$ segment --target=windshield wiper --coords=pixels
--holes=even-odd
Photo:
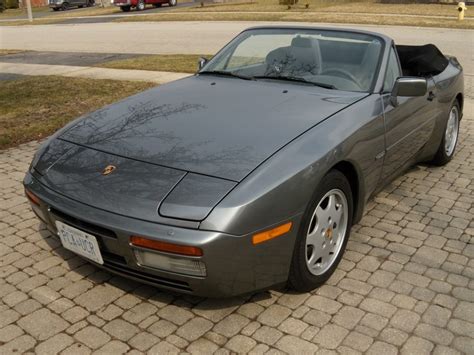
[[[250,76],[241,75],[234,72],[219,70],[213,70],[209,71],[204,71],[198,72],[199,75],[203,75],[201,74],[208,75],[217,75],[233,77],[245,80],[253,80],[254,78]]]
[[[285,76],[255,76],[254,79],[264,79],[281,80],[285,81],[298,82],[308,84],[315,86],[322,87],[328,89],[337,89],[334,85],[323,83],[311,81],[301,77]]]

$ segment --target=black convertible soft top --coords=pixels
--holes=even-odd
[[[435,45],[431,44],[419,46],[399,45],[396,46],[398,54],[400,59],[403,75],[408,76],[432,76],[440,74],[448,66],[449,61]]]

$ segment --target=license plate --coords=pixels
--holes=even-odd
[[[96,237],[59,221],[56,221],[56,225],[63,247],[71,251],[87,258],[99,264],[103,264],[103,261]]]

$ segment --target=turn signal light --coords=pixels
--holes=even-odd
[[[272,239],[282,235],[289,232],[290,231],[292,226],[292,222],[289,222],[284,224],[270,230],[253,235],[252,239],[252,243],[255,245]]]
[[[131,236],[130,241],[132,245],[149,249],[171,253],[176,254],[191,256],[202,256],[204,252],[200,248],[192,246],[188,246],[159,241],[153,240],[138,236]]]
[[[25,193],[27,197],[30,201],[36,205],[40,206],[40,199],[35,195],[27,189],[25,189]]]

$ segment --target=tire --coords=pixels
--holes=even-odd
[[[316,189],[301,222],[293,254],[288,281],[290,286],[298,292],[308,292],[322,285],[333,274],[343,255],[351,231],[353,212],[353,199],[350,185],[346,177],[337,170],[332,170],[325,175]]]
[[[451,107],[445,124],[443,136],[440,143],[438,150],[433,159],[432,162],[435,165],[441,166],[446,164],[453,158],[457,144],[458,140],[460,123],[460,116],[461,110],[458,101],[456,101]]]
[[[124,12],[129,12],[131,10],[131,6],[121,6],[120,9]]]
[[[173,7],[177,5],[177,0],[169,0],[169,1],[168,3],[170,7]]]
[[[86,6],[88,7],[92,7],[94,4],[94,0],[90,0],[88,1]]]
[[[145,0],[138,0],[138,2],[136,6],[136,10],[139,11],[143,11],[145,8],[146,7]]]
[[[65,11],[69,8],[69,4],[66,2],[64,2],[61,7],[62,12],[63,11]]]

